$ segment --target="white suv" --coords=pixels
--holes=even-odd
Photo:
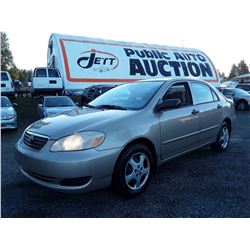
[[[6,71],[1,71],[1,94],[5,96],[14,97],[14,88],[12,80],[8,72]]]

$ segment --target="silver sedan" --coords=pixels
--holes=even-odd
[[[27,128],[16,145],[16,158],[21,166],[21,172],[32,181],[49,188],[66,191],[88,191],[112,185],[114,191],[122,195],[131,197],[144,191],[159,166],[174,158],[206,145],[211,145],[215,151],[225,151],[228,147],[235,114],[233,103],[227,99],[216,89],[211,85],[203,81],[187,79],[165,79],[163,80],[150,80],[121,85],[105,93],[93,101],[86,107],[79,111],[72,111],[55,117],[47,118],[37,121]]]
[[[3,96],[1,96],[1,129],[17,129],[17,114],[13,106],[17,106],[17,104],[15,103],[12,104],[8,98],[9,97]]]
[[[39,118],[42,118],[54,115],[57,115],[74,109],[78,109],[78,108],[74,102],[67,96],[45,96],[41,98],[41,99],[37,109]]]

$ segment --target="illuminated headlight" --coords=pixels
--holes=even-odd
[[[88,149],[97,147],[98,146],[103,142],[105,138],[105,134],[101,132],[95,131],[84,131],[86,132],[81,132],[62,138],[58,140],[51,146],[50,151],[54,152],[63,151],[75,151]]]

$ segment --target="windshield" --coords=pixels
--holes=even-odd
[[[4,81],[8,81],[8,79],[9,81],[8,76],[6,72],[1,72],[1,80]]]
[[[11,107],[12,106],[10,101],[8,101],[10,100],[4,97],[1,97],[1,107]]]
[[[162,81],[156,81],[152,82],[144,82],[128,83],[117,87],[110,90],[97,98],[90,103],[90,105],[95,106],[101,106],[110,105],[120,107],[127,109],[136,110],[141,109],[146,106],[164,82]]]
[[[72,100],[68,97],[64,96],[66,97],[55,97],[45,98],[45,107],[62,107],[71,106],[75,106],[75,105]]]
[[[240,89],[235,88],[234,91],[236,94],[241,95],[248,95],[248,92],[244,91],[246,90]]]

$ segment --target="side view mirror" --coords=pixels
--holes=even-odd
[[[230,93],[226,94],[227,96],[232,97],[236,94],[233,93]]]
[[[79,104],[78,102],[75,103],[77,107]]]
[[[16,107],[19,105],[16,103],[12,103],[13,106]]]
[[[42,104],[38,104],[38,107],[41,108],[42,108]]]
[[[176,108],[180,107],[181,103],[181,100],[179,99],[166,99],[168,100],[164,100],[163,102],[157,104],[155,108],[155,111],[158,112],[166,110],[172,108]]]

